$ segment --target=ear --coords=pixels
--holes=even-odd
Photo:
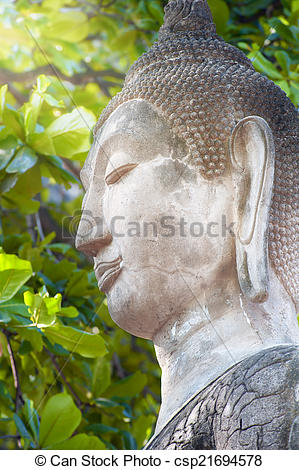
[[[238,122],[232,133],[230,141],[230,153],[231,159],[235,201],[237,202],[237,210],[238,230],[236,234],[236,257],[238,277],[242,292],[253,302],[263,302],[268,298],[269,282],[268,239],[268,225],[274,174],[274,160],[275,154],[274,143],[271,129],[265,120],[257,116],[249,116]]]

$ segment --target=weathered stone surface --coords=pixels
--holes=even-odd
[[[296,390],[299,385],[299,348],[288,346],[281,346],[260,352],[234,366],[219,378],[206,387],[187,404],[177,414],[147,446],[146,449],[194,450],[223,449],[265,450],[274,449],[299,449],[298,428],[299,406]]]
[[[99,286],[107,295],[109,311],[116,324],[133,334],[153,340],[158,360],[162,370],[162,402],[155,434],[174,436],[168,448],[181,445],[199,448],[245,448],[251,446],[286,448],[288,440],[294,447],[299,424],[288,407],[293,376],[288,374],[288,347],[294,353],[299,336],[296,314],[298,303],[298,243],[296,238],[298,157],[298,116],[296,110],[283,91],[257,72],[242,52],[227,44],[216,34],[207,3],[203,0],[172,0],[167,7],[165,20],[158,42],[132,66],[127,76],[124,87],[103,112],[95,129],[95,139],[82,171],[82,178],[86,193],[83,204],[84,213],[77,234],[77,247],[93,257]],[[193,396],[201,397],[209,388],[210,398],[193,400],[183,421],[177,418],[164,427]],[[276,360],[276,353],[285,359]]]

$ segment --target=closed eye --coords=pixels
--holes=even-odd
[[[119,181],[122,177],[128,173],[138,165],[139,164],[131,163],[130,164],[126,164],[119,167],[111,172],[105,177],[105,181],[107,185],[111,185]]]

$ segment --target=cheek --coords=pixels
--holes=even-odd
[[[124,264],[132,266],[147,266],[151,264],[162,267],[167,256],[167,264],[170,264],[175,245],[174,237],[169,235],[167,222],[171,217],[172,225],[176,224],[177,208],[173,202],[173,195],[165,190],[152,168],[147,168],[147,172],[137,169],[117,184],[107,188],[104,197],[104,217],[112,234],[114,243],[118,245],[124,260]]]
[[[196,182],[191,182],[172,174],[169,168],[170,164],[167,161],[167,174],[164,168],[155,166],[139,167],[116,184],[107,188],[104,197],[104,216],[112,234],[114,243],[118,246],[124,261],[124,265],[127,269],[142,270],[142,268],[156,267],[162,270],[174,271],[178,268],[185,269],[194,276],[206,277],[220,265],[227,263],[231,256],[232,250],[232,238],[225,228],[224,219],[230,221],[228,201],[225,187],[215,189],[215,184],[211,184],[204,181]],[[175,180],[177,184],[170,186],[169,179],[165,175],[171,174],[171,181]]]

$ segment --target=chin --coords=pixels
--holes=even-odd
[[[107,294],[108,309],[111,317],[117,325],[126,331],[136,336],[152,340],[156,334],[170,318],[173,318],[177,311],[181,312],[186,304],[190,301],[178,286],[178,279],[172,278],[160,272],[157,278],[157,270],[140,270],[136,275],[136,271],[122,270],[116,281],[110,289]],[[173,297],[173,292],[180,293],[182,295]]]
[[[152,339],[154,334],[152,317],[153,313],[152,306],[150,300],[146,298],[146,294],[141,296],[139,290],[139,295],[136,294],[136,285],[134,289],[132,289],[125,283],[118,279],[107,294],[107,301],[109,313],[114,322],[121,328],[133,335],[147,339]],[[151,315],[149,315],[148,311],[149,307],[151,311]]]

